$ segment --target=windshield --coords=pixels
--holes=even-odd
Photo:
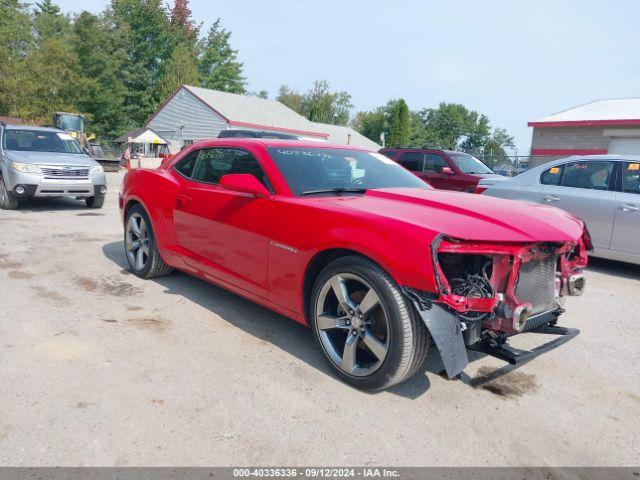
[[[430,189],[427,184],[396,163],[381,154],[345,149],[294,147],[268,147],[267,149],[294,194],[299,195],[314,193],[341,193],[348,191],[384,188],[409,188]]]
[[[4,131],[2,148],[6,150],[23,151],[56,152],[65,153],[80,154],[84,153],[76,140],[67,133],[50,131],[23,129],[8,129]]]
[[[459,152],[457,153],[449,153],[449,155],[453,160],[458,168],[465,174],[489,174],[494,173],[491,169],[484,164],[478,159],[466,153]]]
[[[76,131],[80,132],[84,131],[84,119],[81,115],[65,114],[59,114],[58,119],[57,127],[63,130],[70,131]]]

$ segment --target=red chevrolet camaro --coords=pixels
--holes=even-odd
[[[446,374],[454,378],[466,367],[469,347],[514,363],[522,362],[578,332],[556,326],[565,296],[582,294],[589,236],[582,222],[559,209],[476,195],[435,190],[385,156],[355,148],[300,141],[231,138],[198,142],[157,168],[131,170],[124,179],[119,200],[124,226],[125,255],[133,272],[144,279],[169,274],[174,268],[193,274],[311,327],[328,364],[341,378],[359,388],[373,390],[389,387],[412,376],[424,361],[431,338],[440,352]],[[528,331],[559,334],[554,341],[529,353],[509,347],[508,336]]]

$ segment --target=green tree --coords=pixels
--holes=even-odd
[[[385,107],[379,107],[371,111],[363,111],[357,112],[352,122],[352,127],[360,133],[374,141],[379,142],[381,134],[388,131],[389,125],[389,110]]]
[[[426,142],[426,131],[425,126],[418,112],[414,111],[410,111],[409,116],[409,130],[408,145],[417,146],[423,146]]]
[[[506,149],[514,147],[513,138],[503,128],[497,128],[492,132],[489,118],[485,115],[469,109],[462,105],[442,102],[437,109],[425,109],[420,111],[419,115],[424,127],[424,133],[425,143],[446,148],[457,149],[477,155],[481,152],[495,151],[497,155],[506,156]]]
[[[197,60],[192,52],[186,44],[178,44],[174,49],[172,55],[167,64],[158,84],[158,92],[161,98],[168,98],[179,86],[184,84],[191,85],[198,85],[200,80],[200,75],[198,69]]]
[[[73,45],[84,76],[91,79],[91,88],[87,89],[77,102],[81,111],[88,115],[88,131],[102,137],[113,138],[135,124],[125,113],[123,107],[126,96],[126,90],[123,75],[126,71],[127,53],[122,47],[118,37],[111,30],[109,21],[103,16],[98,16],[85,11],[77,16],[73,25],[74,36]]]
[[[17,0],[0,0],[0,114],[9,115],[15,114],[18,107],[18,98],[22,82],[27,73],[24,69],[24,60],[32,46],[33,40],[31,33],[31,19],[29,14],[28,5]]]
[[[303,115],[302,106],[302,95],[287,85],[283,85],[279,88],[276,100],[293,110]]]
[[[202,87],[234,93],[246,93],[246,81],[242,74],[243,64],[237,60],[237,50],[232,49],[230,43],[231,32],[227,31],[221,25],[219,18],[212,26],[209,31],[206,39],[202,45],[202,52],[199,64],[199,68],[201,76],[201,83]]]
[[[442,102],[437,109],[424,109],[419,113],[422,118],[425,125],[425,137],[426,143],[444,148],[456,149],[463,138],[470,131],[469,122],[469,110],[461,104],[454,104]]]
[[[351,95],[343,91],[332,91],[328,82],[324,80],[320,81],[315,81],[312,87],[306,92],[302,94],[286,85],[281,86],[276,100],[277,100],[310,120],[316,122],[340,125],[346,125],[349,123],[350,113],[353,107],[351,103]]]
[[[77,109],[78,101],[91,86],[87,80],[80,74],[80,67],[75,53],[71,46],[60,39],[53,38],[45,41],[41,44],[39,49],[28,55],[25,61],[25,71],[29,72],[28,78],[21,84],[18,107],[16,113],[21,117],[28,120],[49,121],[53,111],[73,111]]]
[[[459,146],[461,150],[470,153],[478,152],[483,149],[490,137],[491,129],[488,117],[482,114],[479,114],[474,111],[470,111],[467,117],[467,129],[466,138],[461,142]]]
[[[111,30],[118,40],[120,48],[127,53],[127,61],[121,73],[125,86],[125,97],[122,112],[137,125],[143,124],[163,98],[158,94],[157,86],[164,64],[170,58],[174,40],[168,16],[162,4],[162,0],[112,0],[110,9],[104,14],[112,24]]]
[[[501,128],[496,128],[491,136],[487,141],[483,147],[483,151],[482,151],[485,162],[493,166],[503,161],[508,160],[508,156],[507,149],[514,149],[515,147],[513,137],[507,134],[506,130]]]
[[[409,141],[410,130],[409,123],[409,110],[407,104],[403,99],[398,99],[392,109],[389,122],[389,132],[386,143],[390,146],[403,145],[407,145]]]
[[[386,137],[385,144],[392,145],[393,138],[389,140],[392,118],[400,100],[389,100],[386,105],[367,112],[358,112],[354,118],[352,125],[360,133],[374,141],[379,142],[381,133],[385,133]],[[408,124],[406,137],[401,139],[401,144],[412,145],[418,146],[425,143],[425,133],[424,124],[418,112],[408,111]]]
[[[38,42],[43,42],[49,39],[62,37],[69,34],[71,30],[71,24],[69,18],[62,14],[60,8],[49,0],[44,0],[41,2],[36,2],[36,7],[33,16],[33,22],[36,38]]]
[[[332,92],[329,83],[324,80],[320,81],[315,81],[311,89],[305,93],[302,97],[300,105],[301,113],[307,117],[310,121],[340,125],[346,125],[349,121],[350,112],[353,106],[351,103],[351,96],[346,92],[342,91]]]

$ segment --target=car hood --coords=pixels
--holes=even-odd
[[[321,200],[337,206],[376,217],[386,217],[394,221],[400,221],[463,240],[494,242],[535,242],[544,241],[557,242],[576,241],[583,235],[583,222],[558,208],[472,194],[438,190],[406,189],[372,189],[362,196],[325,197]]]
[[[94,166],[98,164],[85,154],[75,154],[51,152],[17,151],[5,151],[5,154],[9,160],[24,163],[47,165],[82,166]]]

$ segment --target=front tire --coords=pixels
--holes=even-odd
[[[85,200],[87,207],[92,208],[99,209],[103,207],[106,195],[94,195],[96,196],[89,197],[85,199]]]
[[[362,390],[380,390],[402,382],[417,372],[426,357],[428,346],[428,334],[425,326],[415,313],[411,305],[405,298],[396,282],[382,269],[370,260],[355,255],[340,258],[327,265],[321,272],[315,282],[312,292],[310,318],[314,335],[331,369],[344,381]]]
[[[127,213],[125,224],[124,241],[126,257],[131,270],[135,275],[141,278],[146,279],[167,275],[173,271],[173,268],[166,264],[161,257],[158,250],[156,241],[151,222],[146,212],[143,207],[139,205],[134,205]]]
[[[14,210],[19,207],[19,203],[18,199],[14,197],[10,191],[8,190],[4,181],[4,178],[0,176],[0,209],[7,210]]]

